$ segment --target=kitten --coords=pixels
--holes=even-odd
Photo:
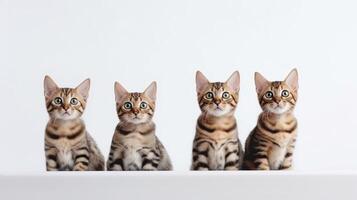
[[[76,88],[59,88],[53,80],[47,75],[44,80],[44,92],[47,108],[50,118],[45,131],[45,150],[47,171],[99,171],[104,170],[104,158],[93,139],[86,130],[85,124],[80,118],[84,111],[86,106],[90,84],[90,80],[88,79],[83,82]]]
[[[108,171],[125,171],[156,170],[164,171],[165,170],[172,170],[172,167],[170,159],[163,145],[155,135],[155,125],[152,119],[155,110],[156,92],[157,89],[155,81],[142,93],[129,93],[123,86],[116,82],[115,87],[116,107],[118,116],[120,120],[116,128],[112,141],[109,157],[107,163],[107,167]]]
[[[220,82],[210,83],[202,73],[198,71],[196,75],[196,87],[199,105],[202,112],[197,121],[196,134],[193,144],[193,155],[191,170],[239,170],[242,163],[243,153],[242,147],[238,137],[237,123],[234,114],[239,100],[240,80],[240,76],[238,71],[234,72],[228,80],[224,83]]]
[[[284,81],[280,81],[270,82],[264,78],[261,74],[257,73],[255,75],[255,83],[259,101],[263,111],[259,116],[258,123],[254,130],[251,133],[246,142],[243,169],[250,170],[280,170],[292,168],[292,160],[297,134],[297,121],[293,113],[298,96],[298,73],[296,69],[293,69]]]

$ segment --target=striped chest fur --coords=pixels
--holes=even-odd
[[[205,151],[208,158],[207,162],[209,169],[224,170],[227,162],[226,163],[227,152],[234,152],[238,155],[239,143],[237,129],[236,121],[234,117],[226,117],[214,118],[207,116],[201,116],[197,122],[196,132],[196,136],[194,144],[195,148],[194,151],[199,152]]]
[[[84,143],[86,143],[86,135],[85,126],[81,120],[74,120],[70,121],[56,121],[58,122],[51,121],[47,124],[45,138],[46,147],[53,147],[57,149],[57,160],[59,165],[63,167],[73,167],[74,163],[73,150],[77,148]]]
[[[270,143],[267,152],[269,163],[270,168],[275,170],[280,169],[284,161],[290,146],[295,141],[297,133],[297,121],[292,114],[275,116],[270,116],[270,118],[268,114],[262,114],[259,120],[256,132],[259,135],[263,138],[267,138]]]

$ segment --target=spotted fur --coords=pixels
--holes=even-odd
[[[85,124],[80,118],[85,109],[87,101],[89,88],[90,83],[88,79],[81,84],[76,88],[59,88],[50,77],[46,76],[44,82],[46,104],[50,119],[46,127],[45,136],[45,143],[46,165],[47,171],[97,171],[104,170],[104,158],[93,139],[86,130]]]
[[[107,163],[107,167],[108,171],[137,171],[146,170],[150,171],[155,170],[172,170],[172,167],[170,159],[164,147],[155,134],[155,125],[152,119],[155,110],[156,92],[156,83],[154,82],[142,93],[130,93],[125,90],[123,86],[116,82],[115,86],[116,104],[118,116],[120,120],[115,130]]]
[[[237,123],[234,114],[238,103],[239,97],[240,78],[238,72],[234,72],[230,78],[225,83],[219,82],[210,83],[207,79],[201,72],[197,72],[196,77],[197,92],[199,105],[202,113],[201,114],[197,121],[196,134],[193,144],[192,163],[191,170],[239,170],[242,162],[243,152],[241,144],[238,136]]]
[[[298,97],[298,74],[295,68],[284,81],[269,82],[257,72],[255,77],[257,92],[260,104],[263,110],[259,117],[257,125],[251,133],[246,142],[243,169],[248,170],[276,170],[291,169],[292,165],[293,157],[297,134],[297,121],[293,113]]]

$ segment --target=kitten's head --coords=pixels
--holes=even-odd
[[[264,112],[269,112],[277,114],[282,114],[293,111],[298,97],[298,73],[296,69],[293,69],[284,81],[277,81],[271,82],[264,78],[260,73],[256,72],[255,75],[255,79],[256,89],[258,96],[260,104]]]
[[[150,122],[154,114],[155,109],[156,93],[157,89],[156,82],[152,82],[149,86],[143,93],[139,93],[135,92],[130,94],[122,85],[115,81],[115,95],[117,111],[120,121],[127,122],[135,124],[145,123]]]
[[[44,80],[44,93],[46,102],[47,110],[49,114],[50,118],[54,119],[69,120],[80,118],[85,108],[90,86],[90,82],[89,78],[84,81],[78,86],[75,88],[59,88],[55,82],[47,75]]]
[[[240,76],[238,71],[235,71],[226,82],[215,82],[213,83],[209,82],[207,78],[199,71],[197,71],[196,76],[196,88],[198,99],[199,105],[202,112],[211,115],[218,117],[223,116],[228,114],[232,114],[236,107],[239,99],[240,81]]]

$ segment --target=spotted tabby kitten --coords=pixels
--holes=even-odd
[[[284,81],[269,82],[260,74],[256,72],[255,77],[256,89],[260,104],[263,110],[259,117],[257,125],[248,138],[246,143],[243,169],[250,170],[280,170],[292,168],[292,160],[297,134],[297,121],[293,113],[298,96],[298,73],[295,68]]]
[[[196,82],[199,105],[202,112],[197,121],[196,134],[193,144],[193,157],[191,170],[239,170],[242,162],[243,152],[241,144],[238,137],[237,124],[234,114],[239,99],[240,79],[239,71],[234,72],[228,80],[224,83],[218,82],[210,83],[202,73],[198,71],[196,75]]]
[[[171,161],[163,145],[155,135],[155,125],[152,119],[155,110],[156,92],[156,82],[154,82],[142,93],[130,93],[122,86],[117,81],[115,84],[115,92],[117,111],[120,121],[117,126],[113,137],[108,161],[107,162],[107,169],[110,171],[128,171],[151,170],[158,170],[163,171],[172,169]]]
[[[84,111],[90,86],[90,80],[88,79],[83,82],[76,88],[59,88],[53,80],[47,75],[44,80],[44,91],[47,109],[50,119],[47,125],[45,133],[45,150],[47,171],[97,171],[104,170],[104,158],[102,155],[93,139],[86,130],[84,122],[80,118]]]

